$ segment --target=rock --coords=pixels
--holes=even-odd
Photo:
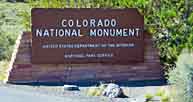
[[[79,91],[79,87],[75,85],[65,85],[63,86],[64,90],[71,91]]]
[[[119,85],[112,83],[108,84],[107,86],[102,93],[103,96],[106,96],[110,98],[114,98],[119,97],[122,93],[123,95],[123,92],[121,88],[120,89]]]

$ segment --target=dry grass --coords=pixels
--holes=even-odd
[[[7,79],[8,75],[8,69],[9,61],[0,61],[0,81],[3,81]]]
[[[101,84],[100,86],[96,87],[91,87],[88,89],[86,94],[88,95],[86,96],[101,96],[102,94],[102,93],[106,87],[105,85]]]

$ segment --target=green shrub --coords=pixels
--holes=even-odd
[[[145,102],[149,102],[153,99],[154,95],[150,94],[146,94],[145,96],[146,100]]]
[[[171,99],[169,91],[171,90],[161,88],[157,91],[156,96],[162,97],[161,98],[161,102],[171,102],[171,100],[170,97]]]
[[[161,98],[161,102],[170,102],[170,100],[169,96],[162,96]]]
[[[0,61],[3,60],[9,60],[11,56],[13,49],[13,47],[15,43],[16,37],[17,39],[18,34],[21,34],[24,29],[24,28],[21,23],[21,16],[20,18],[19,14],[26,5],[25,5],[21,3],[11,4],[13,3],[8,3],[0,1]]]
[[[145,94],[145,96],[146,102],[150,102],[159,101],[158,99],[160,99],[161,102],[175,102],[171,100],[173,99],[170,97],[171,93],[170,91],[172,91],[168,88],[162,87],[155,93],[157,94],[151,94],[149,93]],[[157,100],[156,98],[157,96]]]
[[[172,95],[174,100],[176,100],[173,102],[193,102],[193,52],[188,53],[190,52],[188,51],[183,51],[183,53],[178,57],[178,61],[176,63],[176,67],[175,69],[170,71],[169,74],[169,83],[171,83],[173,85],[175,93]]]

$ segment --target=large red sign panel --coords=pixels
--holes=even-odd
[[[121,64],[127,64],[133,62],[142,62],[144,59],[144,37],[143,33],[144,25],[144,19],[142,15],[136,9],[132,8],[128,9],[50,9],[36,8],[32,10],[32,63],[37,64],[75,64],[98,63]]]

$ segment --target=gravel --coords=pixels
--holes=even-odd
[[[144,95],[148,93],[155,94],[160,87],[160,86],[156,86],[140,87],[122,87],[125,94],[126,95],[130,97],[126,98],[109,98],[101,96],[96,96],[90,97],[92,96],[87,96],[86,93],[89,87],[79,87],[80,90],[78,91],[68,91],[63,89],[63,86],[37,86],[21,85],[3,84],[1,84],[0,87],[5,87],[11,89],[33,93],[35,93],[47,95],[50,97],[55,96],[59,97],[66,98],[65,100],[71,99],[70,100],[72,101],[64,101],[67,102],[144,102],[145,100]],[[163,87],[169,87],[167,86],[162,86]]]

